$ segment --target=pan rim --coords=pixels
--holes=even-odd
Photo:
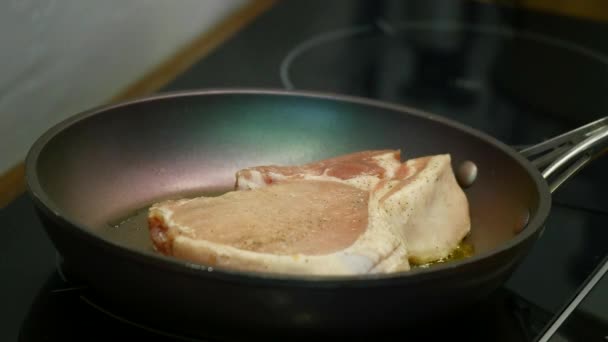
[[[552,198],[546,181],[530,161],[506,144],[484,132],[449,118],[418,109],[399,104],[357,96],[326,92],[303,90],[290,90],[270,88],[206,88],[163,92],[113,104],[98,106],[75,114],[50,127],[34,141],[25,158],[25,170],[26,190],[36,205],[57,222],[69,227],[75,233],[107,250],[133,260],[174,272],[199,277],[212,277],[224,280],[243,282],[270,282],[274,285],[281,283],[288,285],[336,287],[354,284],[364,286],[384,284],[396,281],[415,281],[437,277],[444,273],[460,269],[480,262],[493,256],[504,253],[536,235],[543,228],[550,211]],[[93,233],[90,229],[72,220],[55,206],[40,184],[36,170],[39,157],[47,143],[59,133],[76,123],[118,108],[128,107],[139,103],[186,97],[213,96],[218,95],[263,95],[297,97],[321,99],[385,109],[405,115],[411,115],[444,125],[480,139],[505,153],[521,166],[528,174],[535,185],[538,195],[538,207],[531,216],[525,229],[508,241],[493,249],[467,258],[433,266],[428,268],[417,268],[406,271],[389,273],[339,276],[319,276],[282,274],[270,272],[256,272],[235,270],[213,266],[211,273],[205,266],[164,256],[144,253],[112,242]]]

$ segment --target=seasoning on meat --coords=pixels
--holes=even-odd
[[[270,271],[288,273],[327,274],[355,274],[376,271],[389,271],[410,266],[402,260],[407,256],[402,242],[386,227],[379,226],[383,222],[368,222],[368,205],[369,193],[347,184],[335,182],[295,180],[248,191],[233,191],[217,197],[199,197],[188,200],[168,201],[156,204],[150,210],[150,221],[155,231],[151,236],[158,251],[180,258],[215,266],[223,266],[246,270]],[[393,258],[392,262],[384,259]]]

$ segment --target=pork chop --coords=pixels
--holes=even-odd
[[[382,151],[367,151],[300,166],[261,166],[238,171],[235,190],[217,197],[201,197],[161,202],[151,206],[149,213],[150,234],[156,250],[167,255],[211,266],[219,266],[243,270],[320,275],[340,275],[391,272],[410,269],[410,264],[427,263],[447,257],[470,231],[469,207],[466,196],[456,181],[451,166],[450,154],[436,155],[412,159],[401,164],[399,151],[386,150]]]
[[[236,174],[235,190],[247,190],[265,186],[287,180],[300,179],[334,181],[349,184],[364,190],[371,190],[381,179],[392,178],[401,163],[401,150],[368,150],[326,159],[298,166],[288,166],[272,165],[258,166],[239,170]]]
[[[389,221],[370,215],[369,192],[341,182],[293,179],[267,187],[254,188],[248,191],[233,191],[217,197],[201,197],[157,203],[150,208],[149,219],[150,232],[155,248],[163,254],[211,266],[219,266],[242,270],[319,275],[342,275],[409,270],[407,251],[401,237],[385,224]]]

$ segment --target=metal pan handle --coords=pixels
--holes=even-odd
[[[520,150],[519,152],[530,160],[541,172],[543,176],[548,182],[551,193],[558,189],[562,184],[572,177],[586,165],[593,160],[608,151],[608,117],[605,117],[568,132],[542,142],[536,145],[530,146]]]

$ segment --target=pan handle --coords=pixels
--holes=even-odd
[[[598,157],[602,154],[608,151],[608,116],[532,146],[526,147],[518,152],[528,158],[541,172],[543,176],[549,183],[549,188],[552,194],[565,182],[577,173],[590,162]]]

